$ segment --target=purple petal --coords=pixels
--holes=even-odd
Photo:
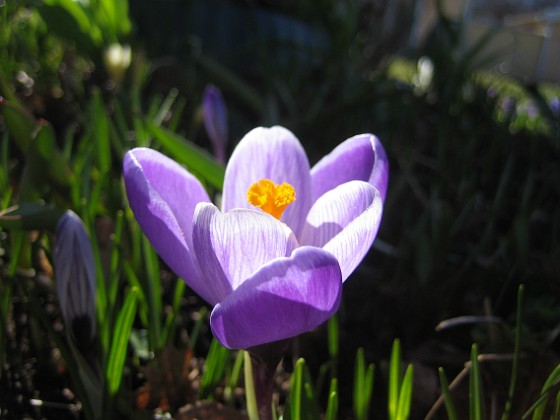
[[[282,220],[291,227],[297,236],[303,227],[305,217],[311,205],[311,182],[308,159],[298,139],[288,130],[282,127],[276,126],[271,128],[256,128],[249,132],[240,142],[234,151],[226,169],[223,192],[223,210],[228,211],[235,208],[255,208],[247,202],[247,191],[252,184],[262,179],[269,179],[278,184],[286,182],[292,185],[296,192],[296,201],[289,205],[283,215]]]
[[[383,207],[383,201],[379,192],[373,187],[370,191],[360,193],[354,197],[358,198],[352,204],[354,208],[339,218],[344,222],[350,221],[344,228],[324,245],[323,249],[334,255],[339,262],[343,281],[347,279],[368,252],[377,234],[381,220]],[[353,192],[344,191],[348,184],[344,184],[322,196],[315,204],[317,207],[328,206],[333,202],[337,202],[345,196],[350,200]],[[369,200],[370,205],[364,209],[365,205]],[[318,221],[323,216],[319,214]],[[335,197],[339,194],[343,197]],[[373,190],[373,198],[371,193]]]
[[[217,302],[207,286],[202,280],[197,262],[192,254],[192,217],[197,203],[210,201],[208,195],[198,180],[180,165],[155,150],[143,148],[136,148],[124,155],[123,172],[126,190],[130,205],[140,226],[158,253],[170,268],[204,299],[213,305]]]
[[[225,152],[228,136],[227,109],[220,91],[218,88],[212,85],[208,85],[204,91],[202,105],[204,126],[213,145],[216,158],[220,163],[225,163]]]
[[[218,299],[222,300],[263,265],[277,258],[290,255],[298,244],[292,231],[283,223],[268,214],[252,210],[236,209],[226,213],[221,213],[213,204],[201,203],[196,208],[194,217],[193,238],[195,245],[195,252],[201,268]]]
[[[91,340],[95,334],[96,292],[97,288],[95,262],[90,239],[80,218],[73,211],[67,210],[57,223],[56,232],[56,241],[53,256],[56,275],[56,288],[60,306],[66,326],[71,332],[75,320],[81,317],[88,321],[87,325],[90,329],[85,333]]]
[[[291,257],[278,259],[263,267],[223,301],[215,307],[211,315],[211,325],[214,336],[226,347],[238,349],[251,347],[292,337],[308,331],[320,325],[336,312],[340,303],[341,287],[341,276],[338,263],[333,256],[319,248],[309,247],[297,248]]]
[[[338,145],[333,151],[318,162],[311,170],[314,201],[326,192],[342,184],[352,180],[359,180],[368,182],[377,188],[384,201],[386,193],[388,178],[388,160],[384,148],[376,136],[369,134],[361,134],[353,137]]]
[[[376,190],[371,184],[361,181],[351,181],[335,188],[322,195],[313,205],[307,217],[306,224],[301,237],[300,241],[302,245],[310,245],[318,247],[322,247],[345,228],[349,224],[369,207],[374,201],[376,197]]]

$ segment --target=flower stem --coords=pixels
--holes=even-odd
[[[253,347],[247,350],[250,356],[251,361],[254,390],[259,418],[261,420],[272,420],[272,398],[273,394],[274,380],[276,369],[289,342],[288,340],[284,340]]]

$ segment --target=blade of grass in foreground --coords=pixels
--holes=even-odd
[[[543,419],[548,402],[554,388],[556,386],[560,383],[560,365],[557,365],[548,377],[543,385],[540,396],[537,400],[524,414],[522,418],[527,419],[533,412],[532,420],[539,420]]]
[[[329,358],[331,374],[331,378],[337,378],[337,365],[339,350],[339,331],[338,318],[335,313],[328,321],[328,338]]]
[[[244,358],[243,351],[238,351],[235,361],[226,381],[226,387],[224,391],[224,400],[229,403],[233,402],[234,391],[239,381],[241,375],[241,371],[243,367],[243,360]]]
[[[114,396],[120,387],[122,376],[128,345],[129,338],[136,313],[137,302],[138,298],[138,290],[134,287],[129,290],[122,308],[118,316],[112,339],[106,371],[107,389],[110,399]]]
[[[300,358],[297,360],[295,368],[291,378],[290,387],[289,410],[286,410],[290,420],[300,420],[301,418],[302,397],[303,379],[303,372],[304,360]]]
[[[451,395],[448,382],[443,368],[440,367],[438,370],[439,374],[442,391],[449,420],[458,420],[457,414]]]
[[[374,376],[374,364],[369,364],[366,371],[366,365],[364,351],[361,347],[356,354],[354,377],[354,398],[353,405],[355,418],[359,420],[364,420],[368,418],[369,407],[372,395]]]
[[[410,414],[410,410],[412,398],[413,384],[413,371],[414,373],[413,365],[409,365],[405,373],[400,389],[397,408],[397,412],[396,416],[397,420],[407,420]]]
[[[146,121],[145,123],[148,130],[153,136],[163,147],[171,157],[181,163],[185,164],[189,169],[218,190],[222,189],[225,170],[209,153],[178,135],[158,126],[150,121]]]
[[[392,420],[396,419],[399,395],[401,375],[401,370],[400,363],[401,365],[400,341],[395,338],[393,345],[391,355],[389,370],[389,378],[388,401],[388,410],[389,418]]]
[[[180,309],[181,300],[184,294],[186,287],[186,283],[180,279],[177,279],[174,291],[172,304],[171,311],[167,314],[161,335],[161,339],[162,347],[168,346],[171,344],[175,334],[176,327],[177,325],[175,321]]]
[[[512,365],[512,370],[510,384],[508,392],[508,399],[505,406],[504,412],[502,416],[502,420],[507,420],[509,417],[512,405],[515,389],[519,364],[520,350],[521,334],[522,312],[523,300],[524,286],[520,285],[518,289],[516,322],[514,352],[514,357]]]
[[[204,373],[201,382],[200,395],[204,398],[213,398],[215,389],[216,387],[223,377],[228,363],[229,362],[230,350],[229,350],[223,346],[214,338],[211,343],[204,367]]]
[[[332,378],[329,392],[327,408],[325,416],[325,420],[336,420],[338,412],[338,394],[337,389],[338,387],[336,378]]]
[[[471,368],[469,386],[470,420],[483,420],[483,415],[482,387],[478,359],[478,349],[476,344],[473,344],[471,350]]]
[[[146,237],[142,234],[142,239],[145,275],[143,284],[144,290],[148,305],[148,316],[149,338],[150,347],[152,351],[156,350],[162,347],[160,342],[161,332],[162,305],[161,298],[161,281],[158,257],[155,251]]]

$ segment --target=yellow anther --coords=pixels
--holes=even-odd
[[[275,184],[273,181],[267,179],[263,179],[253,184],[252,184],[247,192],[247,196],[248,202],[254,206],[261,208],[265,212],[270,214],[279,220],[286,207],[296,199],[295,194],[295,190],[293,186],[285,182],[280,185]]]

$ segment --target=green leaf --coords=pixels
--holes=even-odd
[[[292,375],[290,386],[289,408],[290,418],[292,420],[301,420],[302,393],[303,385],[303,370],[305,363],[304,359],[301,358],[297,360],[296,365],[294,371]]]
[[[40,156],[50,180],[60,187],[68,187],[72,183],[73,175],[67,162],[62,152],[57,145],[56,136],[52,125],[43,120],[39,124],[35,139]]]
[[[331,379],[331,384],[329,390],[327,408],[325,416],[325,420],[336,420],[338,412],[338,393],[337,389],[338,387],[336,378]]]
[[[172,158],[180,163],[185,164],[189,170],[217,189],[222,190],[225,171],[224,167],[217,162],[209,153],[178,135],[171,132],[148,121],[144,122],[148,130],[151,134],[161,145]]]
[[[20,198],[26,200],[42,198],[44,188],[54,185],[64,189],[70,186],[72,178],[72,174],[66,161],[62,153],[57,147],[55,134],[51,125],[43,120],[38,124],[37,129],[30,142],[27,151],[26,162],[24,171],[20,185]]]
[[[359,348],[356,355],[354,374],[354,390],[353,409],[355,418],[359,420],[364,420],[368,418],[369,408],[373,390],[374,372],[375,366],[371,364],[366,368],[365,356],[363,348]]]
[[[328,340],[329,356],[334,365],[338,357],[339,349],[339,332],[338,319],[335,313],[335,315],[331,317],[328,321]]]
[[[40,203],[28,202],[24,202],[19,205],[14,206],[0,212],[0,228],[22,230],[39,230],[46,229],[54,231],[60,217],[64,214],[64,210],[60,209]]]
[[[320,417],[319,410],[315,397],[310,375],[303,358],[297,360],[290,384],[290,394],[284,412],[284,420],[314,420]]]
[[[0,96],[0,110],[4,118],[4,121],[11,138],[14,140],[21,152],[26,153],[37,123],[33,117],[24,107],[14,100],[9,101]]]
[[[401,376],[401,364],[400,341],[396,338],[393,343],[390,361],[389,372],[388,408],[389,418],[392,419],[396,419],[399,395]]]
[[[161,281],[158,257],[150,243],[146,237],[142,235],[145,275],[143,285],[144,291],[148,304],[148,314],[149,316],[148,323],[150,339],[150,345],[153,351],[161,347],[161,320],[162,316],[161,295]]]
[[[402,382],[399,395],[396,418],[399,420],[407,420],[410,414],[410,409],[412,400],[413,382],[413,366],[409,365],[406,370],[405,375]]]
[[[470,420],[483,420],[483,402],[482,385],[478,357],[478,349],[476,344],[473,344],[471,351],[471,367],[469,385]]]
[[[520,285],[518,289],[517,309],[515,334],[514,355],[512,366],[512,370],[508,394],[508,399],[505,405],[504,412],[502,416],[502,420],[508,420],[511,409],[514,396],[520,357],[520,351],[522,328],[521,329],[522,319],[522,312],[523,302],[524,286]]]
[[[226,383],[226,387],[224,391],[224,399],[228,404],[233,402],[235,388],[237,387],[241,375],[241,371],[243,367],[244,353],[243,351],[238,351],[233,367],[229,373]]]
[[[451,395],[448,382],[443,368],[440,367],[438,371],[440,379],[441,386],[444,397],[445,404],[449,420],[458,420],[457,414]]]
[[[204,306],[199,310],[198,315],[198,320],[197,318],[194,327],[193,325],[193,330],[191,332],[188,344],[191,349],[194,349],[202,326],[205,319],[206,318],[207,310]]]
[[[103,24],[103,26],[110,30],[111,35],[107,41],[116,42],[118,38],[129,33],[131,29],[131,24],[128,12],[128,1],[100,0],[99,3],[99,8],[102,12],[103,18],[98,18],[98,21]],[[101,12],[96,15],[101,15]]]
[[[181,300],[184,294],[186,288],[186,284],[182,279],[177,279],[174,290],[172,306],[166,317],[164,326],[161,333],[161,347],[165,347],[172,344],[172,341],[174,337],[176,326],[176,319],[180,309]]]
[[[531,413],[533,413],[532,420],[541,420],[544,416],[545,411],[549,400],[551,396],[553,388],[559,384],[560,384],[560,363],[553,370],[547,378],[542,387],[540,395],[536,402],[525,412],[522,418],[524,419],[528,418]]]
[[[125,362],[129,339],[131,332],[133,322],[135,317],[139,290],[133,287],[129,290],[122,308],[118,316],[114,331],[112,338],[106,370],[107,389],[108,393],[111,398],[116,394],[120,386]]]
[[[99,91],[95,91],[92,99],[91,108],[91,118],[92,124],[91,128],[96,152],[98,167],[102,174],[109,173],[111,166],[110,129],[109,131],[110,122],[103,103],[101,95]]]
[[[95,20],[88,9],[83,6],[81,2],[70,0],[46,0],[39,4],[37,8],[43,19],[47,24],[50,31],[63,39],[75,43],[79,51],[83,52],[90,55],[94,55],[96,50],[102,45],[102,33],[99,27],[95,25]]]
[[[206,359],[204,367],[204,371],[201,382],[200,392],[201,398],[212,398],[214,394],[215,389],[222,379],[223,379],[226,368],[230,358],[231,351],[223,346],[214,338],[211,343],[209,352]]]

